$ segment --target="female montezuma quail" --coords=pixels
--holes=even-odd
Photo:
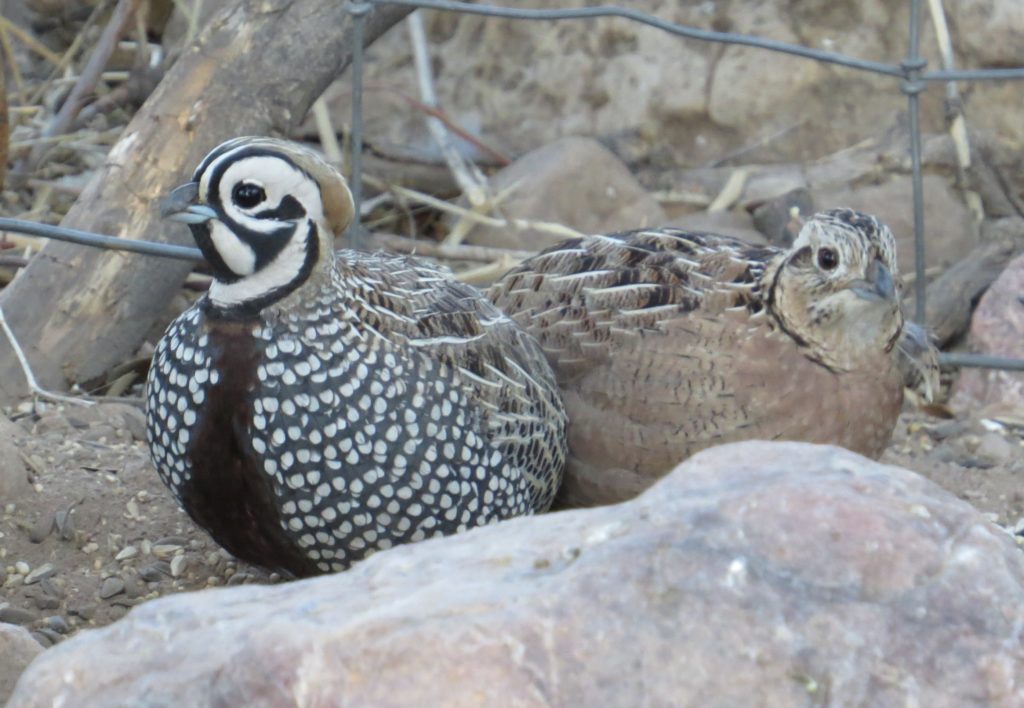
[[[811,217],[790,249],[752,245],[729,237],[670,228],[642,230],[570,240],[532,257],[506,275],[491,291],[492,300],[539,340],[555,370],[569,416],[569,461],[562,493],[567,503],[608,503],[631,497],[700,449],[736,440],[777,439],[836,444],[877,458],[889,443],[902,403],[901,349],[926,375],[937,379],[937,358],[922,331],[905,325],[900,306],[900,283],[893,233],[874,217],[848,209],[834,209]]]
[[[163,207],[165,216],[188,224],[215,277],[208,293],[173,322],[156,348],[147,386],[147,426],[151,453],[159,474],[192,518],[233,554],[255,564],[300,576],[343,569],[372,551],[547,509],[560,482],[565,456],[565,416],[550,367],[534,341],[478,293],[435,266],[407,257],[333,250],[333,240],[350,222],[354,209],[344,178],[310,151],[272,139],[241,138],[219,145],[196,168],[192,181],[174,190]]]

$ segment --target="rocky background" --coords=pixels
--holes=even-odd
[[[1018,705],[1024,703],[1024,653],[1019,634],[1024,564],[1018,541],[1024,515],[1024,377],[1004,372],[945,370],[943,391],[931,405],[912,391],[891,447],[879,465],[833,449],[754,443],[704,452],[635,502],[605,509],[561,513],[389,552],[336,577],[285,585],[226,556],[177,509],[147,461],[139,405],[148,356],[165,323],[204,290],[209,278],[197,270],[130,358],[71,392],[90,406],[0,395],[0,700],[15,690],[11,705],[140,703],[152,691],[179,691],[180,704],[267,702],[308,705],[345,696],[350,703],[545,704],[742,701],[770,704]],[[471,282],[485,284],[521,256],[571,234],[667,223],[715,230],[762,242],[787,244],[802,213],[846,205],[876,213],[895,230],[909,294],[913,268],[911,184],[905,99],[896,80],[751,49],[687,41],[620,19],[535,23],[426,12],[423,18],[438,109],[426,109],[405,23],[372,45],[366,73],[365,116],[370,244],[438,257]],[[937,84],[922,94],[929,322],[943,348],[1024,357],[1024,172],[1024,81],[961,84],[956,102]],[[11,135],[0,214],[57,223],[106,159],[109,148],[197,29],[216,20],[217,3],[143,3],[95,88],[62,138],[41,138],[100,41],[112,3],[0,0]],[[907,1],[639,0],[628,6],[699,28],[748,33],[897,64],[906,52]],[[943,2],[957,68],[1024,66],[1024,6],[1016,0]],[[289,136],[345,152],[351,125],[349,76],[328,87],[319,121],[311,114]],[[436,114],[459,135],[454,144],[480,171],[454,175],[423,119]],[[37,241],[0,236],[0,287],[40,254]],[[931,67],[942,66],[933,20],[925,10],[921,48]],[[966,121],[966,143],[949,130],[959,115]],[[208,592],[215,585],[270,585]]]

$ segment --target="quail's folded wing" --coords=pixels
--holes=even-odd
[[[549,504],[559,480],[552,472],[561,470],[565,457],[565,414],[554,376],[536,342],[473,287],[456,281],[447,270],[415,259],[383,254],[365,255],[349,261],[342,252],[338,265],[351,296],[366,302],[364,328],[452,372],[492,443],[499,446],[519,471],[529,480],[536,504]]]

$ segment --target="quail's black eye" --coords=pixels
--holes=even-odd
[[[266,194],[263,188],[256,184],[249,182],[241,182],[234,186],[232,192],[232,201],[238,206],[242,208],[249,209],[254,207],[263,202],[266,198]]]
[[[817,262],[820,268],[827,271],[835,269],[839,262],[839,258],[837,252],[831,248],[826,247],[818,250],[817,255]]]

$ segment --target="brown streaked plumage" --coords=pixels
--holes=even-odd
[[[570,459],[562,497],[569,504],[609,503],[635,495],[692,453],[717,444],[744,439],[782,439],[837,444],[875,458],[888,446],[904,393],[896,352],[903,325],[894,239],[889,229],[872,217],[845,208],[816,214],[789,250],[753,245],[728,237],[665,228],[570,240],[527,260],[490,289],[490,299],[538,339],[555,371],[568,411]]]

